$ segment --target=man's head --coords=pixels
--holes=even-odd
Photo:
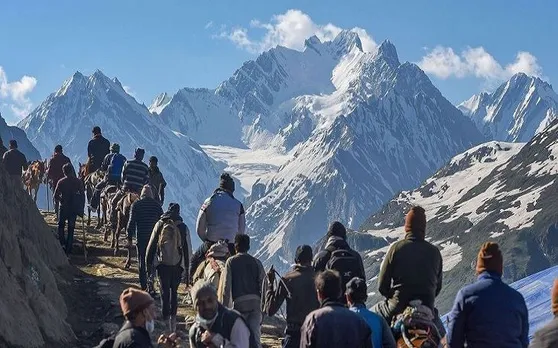
[[[174,214],[179,215],[180,213],[180,205],[177,203],[169,203],[168,210],[168,212]]]
[[[319,301],[321,302],[327,299],[332,300],[337,300],[340,298],[342,289],[341,280],[338,272],[333,270],[325,270],[317,275],[315,279],[315,284],[318,297]]]
[[[120,151],[120,145],[118,143],[114,143],[112,144],[110,149],[112,153],[119,153]]]
[[[347,301],[348,305],[363,304],[367,301],[367,287],[366,282],[364,279],[357,277],[353,277],[346,285],[346,290],[345,294]]]
[[[345,227],[342,223],[338,221],[335,221],[330,224],[327,234],[327,237],[338,237],[344,239],[346,239],[347,232]]]
[[[425,239],[426,222],[426,218],[425,211],[422,207],[418,206],[413,206],[410,210],[406,216],[405,223],[405,232],[410,234],[421,239]]]
[[[135,150],[134,157],[137,161],[138,160],[142,161],[144,157],[145,153],[145,150],[141,148],[138,148]]]
[[[211,246],[206,254],[206,257],[221,258],[225,258],[229,256],[229,251],[228,246],[226,242],[222,240],[219,240],[219,241]]]
[[[98,126],[94,126],[92,130],[93,136],[101,135],[101,128]]]
[[[233,178],[227,173],[223,173],[220,177],[220,182],[219,187],[223,190],[225,190],[232,193],[235,191],[235,184]]]
[[[235,245],[235,250],[239,253],[245,253],[249,251],[250,247],[250,238],[248,235],[244,234],[240,234],[235,236],[234,247]]]
[[[301,265],[306,266],[312,264],[313,254],[312,248],[308,245],[302,245],[297,247],[295,254],[295,263]]]
[[[477,275],[486,271],[493,272],[502,275],[503,273],[503,256],[500,249],[498,244],[493,242],[487,242],[482,245],[478,254],[476,268]]]
[[[63,149],[61,145],[56,145],[54,149],[54,153],[61,154],[63,150]]]
[[[155,156],[151,156],[149,159],[149,166],[153,168],[153,167],[157,167],[158,163],[158,158]]]
[[[142,199],[147,197],[152,198],[153,198],[153,193],[150,186],[148,185],[144,185],[141,192],[140,197]]]
[[[206,320],[210,320],[215,319],[218,310],[218,306],[217,291],[212,283],[208,282],[198,282],[192,287],[193,301],[194,308],[200,317]]]
[[[73,176],[74,172],[74,171],[73,167],[71,163],[67,163],[63,165],[62,169],[65,176],[68,177]]]
[[[120,296],[120,304],[123,316],[135,326],[140,327],[146,327],[147,322],[154,320],[156,317],[156,310],[153,298],[146,292],[130,287],[122,292]]]
[[[18,147],[17,141],[13,139],[9,141],[9,148],[12,149],[17,149]]]

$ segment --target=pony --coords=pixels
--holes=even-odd
[[[118,187],[113,185],[109,185],[101,192],[100,207],[102,214],[101,222],[104,229],[104,241],[106,242],[108,241],[108,237],[115,228],[114,224],[112,222],[108,217],[112,215],[112,210],[117,207],[110,204],[118,191]]]
[[[90,226],[91,222],[91,215],[92,209],[90,203],[94,191],[97,184],[103,180],[105,173],[100,170],[90,173],[89,170],[89,164],[87,163],[81,164],[83,163],[79,162],[79,170],[78,177],[83,183],[85,187],[87,203],[88,217],[87,221],[87,225]],[[98,221],[97,228],[101,227],[101,210],[97,209],[97,215]]]
[[[35,203],[37,202],[37,197],[40,184],[44,182],[45,178],[46,166],[44,161],[35,160],[29,164],[27,170],[23,173],[22,178],[23,183],[27,192],[31,196]]]
[[[123,198],[119,200],[116,207],[117,213],[117,225],[115,230],[113,230],[113,234],[112,238],[111,245],[114,249],[114,255],[117,256],[119,249],[119,243],[120,233],[125,230],[128,224],[130,213],[131,205],[141,197],[138,194],[133,192],[126,192],[123,197]],[[131,261],[131,256],[129,251],[126,263],[127,266]]]

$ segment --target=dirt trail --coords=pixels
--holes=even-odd
[[[113,255],[109,243],[103,242],[103,235],[94,228],[85,226],[87,245],[87,260],[85,260],[82,244],[83,232],[81,219],[78,219],[74,239],[73,253],[70,258],[70,262],[73,266],[73,284],[61,285],[60,289],[66,300],[70,312],[68,320],[74,330],[79,342],[78,347],[88,348],[96,346],[102,339],[119,329],[123,322],[118,301],[120,293],[129,286],[139,286],[137,262],[133,262],[130,269],[124,269],[126,251],[122,250],[118,256]],[[262,343],[264,347],[280,347],[279,338],[282,334],[282,322],[275,318],[265,318],[262,330]],[[185,319],[194,315],[191,305],[183,302],[185,295],[185,288],[182,284],[179,289],[178,331],[182,341],[180,347],[188,347]],[[53,229],[56,234],[56,218],[53,213],[43,212],[44,219]],[[157,321],[154,337],[158,337],[165,329],[164,321]],[[92,221],[93,227],[97,221]]]

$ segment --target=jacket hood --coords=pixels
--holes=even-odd
[[[325,246],[325,249],[327,249],[332,247],[337,249],[340,248],[348,248],[349,246],[345,239],[342,238],[337,236],[332,236],[328,238],[328,239]]]

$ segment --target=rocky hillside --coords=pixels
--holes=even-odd
[[[502,246],[505,260],[504,277],[506,281],[514,281],[558,263],[558,201],[556,197],[558,190],[557,176],[558,172],[558,120],[554,122],[525,145],[493,142],[476,147],[456,157],[418,188],[412,191],[406,191],[399,194],[363,224],[361,229],[374,236],[383,238],[390,243],[403,237],[404,216],[410,205],[421,205],[426,209],[428,218],[427,237],[441,248],[444,259],[444,287],[437,303],[443,311],[448,310],[458,289],[475,278],[470,263],[475,260],[480,244],[487,240],[494,240]],[[364,253],[367,270],[373,288],[376,288],[375,280],[383,257],[389,246],[377,249],[371,249]]]
[[[42,158],[39,152],[33,145],[27,137],[26,133],[21,129],[17,127],[13,126],[8,126],[4,118],[0,115],[0,136],[2,139],[5,147],[8,148],[9,140],[14,139],[18,142],[18,146],[19,150],[25,154],[26,158],[30,161]]]
[[[72,347],[75,340],[74,333],[66,321],[68,313],[66,305],[57,284],[60,279],[58,272],[69,264],[56,238],[29,197],[8,177],[4,169],[0,167],[0,201],[4,203],[0,205],[0,284],[0,347],[28,348],[35,347]]]

